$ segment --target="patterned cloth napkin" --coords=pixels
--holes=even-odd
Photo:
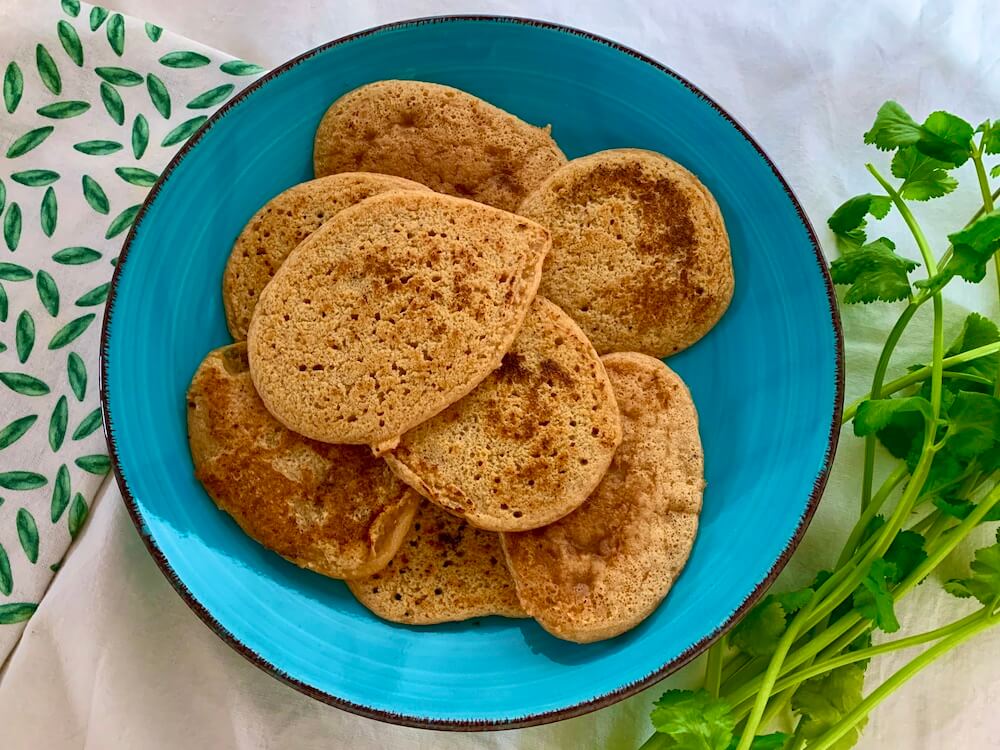
[[[0,665],[4,661],[39,602],[73,539],[84,530],[89,507],[109,472],[99,399],[99,341],[104,305],[119,250],[144,197],[172,155],[221,104],[263,71],[259,66],[231,58],[146,23],[74,0],[34,0],[0,10],[5,39],[17,43],[2,50],[3,108],[0,112],[0,208],[3,240],[0,244]]]

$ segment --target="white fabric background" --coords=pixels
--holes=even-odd
[[[209,11],[201,0],[118,0],[113,7],[243,58],[271,66],[310,47],[364,27],[401,18],[448,12],[488,12],[534,16],[582,27],[637,48],[691,78],[749,128],[778,164],[820,231],[829,212],[846,197],[872,189],[862,164],[886,161],[860,141],[883,99],[896,98],[918,117],[943,107],[974,121],[1000,117],[1000,19],[986,2],[910,1],[849,3],[714,2],[662,3],[651,0],[457,3],[437,0],[358,3],[317,0],[214,0]],[[97,503],[88,526],[25,632],[0,681],[0,746],[7,748],[359,748],[635,748],[647,734],[649,705],[666,683],[611,709],[549,727],[478,735],[453,735],[395,728],[354,717],[301,696],[252,667],[205,628],[173,592],[145,552],[113,488]],[[865,750],[962,748],[972,750],[1000,747],[1000,721],[993,707],[1000,699],[1000,634],[991,632],[921,674],[879,708],[860,746]],[[793,578],[824,563],[855,512],[857,443],[847,431],[822,509],[786,576]],[[893,312],[885,306],[845,310],[848,343],[848,400],[861,394]],[[907,599],[902,620],[920,631],[965,613],[960,603],[925,584]],[[919,211],[932,240],[938,242],[974,211],[978,193],[967,183],[963,195]],[[955,303],[998,316],[992,277],[979,289],[954,290],[949,309],[953,329],[962,316]],[[904,339],[897,366],[927,359],[929,336]],[[870,680],[890,674],[900,660],[882,659],[871,667]],[[959,572],[969,550],[949,563],[951,574]],[[697,678],[690,670],[680,681]]]

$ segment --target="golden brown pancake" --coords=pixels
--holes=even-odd
[[[322,444],[289,431],[270,416],[254,390],[248,370],[245,344],[239,343],[211,352],[198,368],[187,393],[188,436],[197,479],[220,508],[230,514],[251,538],[300,566],[336,578],[367,575],[382,569],[396,552],[408,531],[420,497],[394,476],[381,459],[374,458],[366,447]]]
[[[468,93],[443,85],[416,81],[384,80],[357,88],[334,102],[321,121],[315,138],[314,161],[316,177],[342,172],[366,171],[397,175],[425,184],[434,190],[514,211],[525,196],[567,160],[546,128],[537,128]]]
[[[601,361],[577,325],[555,305],[536,296],[523,327],[499,367],[471,393],[436,416],[404,434],[398,445],[385,459],[397,475],[429,499],[477,527],[494,531],[515,531],[536,528],[552,522],[579,507],[600,482],[621,439],[621,427],[615,397]]]
[[[546,260],[539,293],[563,308],[584,330],[600,354],[618,351],[638,351],[658,358],[668,356],[694,344],[716,324],[731,302],[734,282],[728,235],[717,202],[699,180],[682,166],[655,152],[633,149],[615,149],[577,158],[555,172],[522,203],[517,212],[537,221],[551,231],[553,246]]]
[[[505,566],[498,535],[478,529],[423,500],[410,532],[400,550],[384,570],[367,577],[348,581],[348,586],[360,603],[384,619],[407,624],[431,624],[490,615],[526,617],[516,597],[512,580]]]
[[[252,217],[235,242],[223,278],[223,301],[229,330],[235,340],[245,340],[252,313],[263,289],[293,249],[340,210],[381,192],[400,189],[429,190],[424,186],[402,178],[371,173],[345,173],[309,181],[293,186],[269,201]]]
[[[696,534],[704,484],[703,454],[698,431],[697,415],[685,383],[662,362],[637,352],[607,355],[603,360],[618,401],[623,423],[623,440],[602,483],[579,509],[552,525],[533,531],[501,534],[503,547],[521,604],[548,632],[562,639],[585,643],[614,637],[634,627],[653,612],[672,587],[687,560]]]
[[[545,229],[516,215],[466,200],[430,192],[394,191],[377,195],[341,211],[294,250],[261,295],[249,329],[248,350],[253,381],[268,410],[292,431],[326,442],[370,445],[379,452],[395,447],[400,435],[462,398],[498,366],[522,324],[535,293],[549,239]]]

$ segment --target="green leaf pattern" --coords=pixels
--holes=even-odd
[[[49,20],[19,48],[0,49],[4,128],[0,157],[0,399],[0,490],[7,502],[0,499],[0,664],[21,624],[30,617],[72,539],[83,532],[93,499],[112,468],[103,437],[97,380],[101,321],[119,251],[146,195],[175,151],[206,121],[211,112],[264,70],[252,63],[230,59],[123,14],[75,0],[38,0],[37,13]]]

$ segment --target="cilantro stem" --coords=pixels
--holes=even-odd
[[[904,462],[900,462],[896,469],[890,474],[865,508],[852,530],[836,564],[836,568],[841,568],[855,552],[866,530],[873,519],[892,492],[909,474],[908,467]]]
[[[930,424],[925,431],[924,445],[918,463],[908,484],[888,521],[873,537],[876,541],[870,546],[857,564],[850,567],[850,572],[833,588],[832,592],[819,596],[824,587],[820,587],[813,601],[822,600],[805,612],[802,624],[806,630],[812,627],[835,609],[843,601],[852,594],[867,574],[872,563],[884,555],[892,541],[902,528],[927,478],[935,452],[932,445],[933,431]]]
[[[706,669],[705,686],[709,693],[715,698],[719,698],[722,678],[722,665],[724,654],[727,648],[727,635],[723,633],[723,636],[714,644],[709,649]]]
[[[906,203],[892,185],[884,179],[874,166],[870,163],[865,166],[887,193],[899,212],[914,238],[924,262],[929,279],[938,273],[937,262],[922,230]],[[931,394],[931,403],[933,418],[935,423],[940,413],[942,394],[943,328],[943,302],[939,291],[932,296],[934,313]],[[874,394],[877,389],[872,388]],[[929,429],[934,430],[932,425]]]
[[[741,652],[734,655],[725,665],[723,669],[722,682],[726,683],[734,679],[737,675],[751,664],[755,660],[747,654]]]
[[[967,363],[1000,352],[1000,342],[995,342],[942,359],[942,366],[946,368]],[[901,390],[924,380],[932,374],[932,367],[926,366],[893,380],[885,384],[881,389],[881,397],[886,397]],[[846,408],[843,414],[844,425],[855,416],[859,405],[863,402],[872,398],[871,392]],[[944,372],[945,376],[986,384],[993,384],[988,379],[969,375],[965,373],[952,373]]]
[[[908,663],[880,685],[830,729],[819,738],[810,743],[810,750],[830,750],[848,732],[863,719],[889,695],[931,663],[955,647],[996,623],[996,615],[981,618],[948,637],[941,640]]]
[[[921,303],[913,300],[904,310],[890,332],[877,362],[872,382],[870,398],[877,399],[882,397],[883,384],[892,354],[902,334],[919,307]],[[862,509],[866,508],[871,499],[874,468],[876,437],[872,435],[865,438],[865,447],[862,489]]]
[[[975,168],[983,202],[983,213],[991,213],[994,209],[994,198],[990,191],[988,178],[982,157],[982,147],[986,139],[986,133],[984,132],[981,140],[980,147],[973,150],[972,158]],[[994,253],[993,256],[996,279],[998,287],[998,295],[1000,295],[1000,253]],[[993,394],[995,397],[1000,396],[1000,378],[995,382]]]
[[[848,652],[842,655],[820,661],[813,665],[784,677],[775,684],[775,691],[779,692],[795,686],[807,680],[838,668],[896,651],[910,648],[946,637],[987,616],[990,612],[989,608],[982,608],[963,618],[933,630],[907,637],[890,641],[864,649]],[[739,696],[733,695],[733,701],[737,700]]]

